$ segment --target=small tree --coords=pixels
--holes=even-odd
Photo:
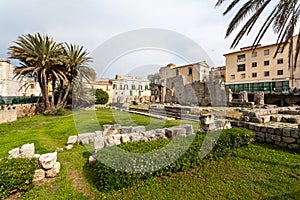
[[[107,103],[109,98],[109,96],[107,92],[102,90],[103,89],[96,89],[95,95],[96,99],[96,104],[102,104],[102,105]]]

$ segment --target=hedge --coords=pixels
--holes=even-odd
[[[221,131],[212,132],[211,132],[205,136],[204,134],[192,135],[185,138],[175,138],[167,140],[160,140],[149,142],[144,142],[124,143],[120,145],[102,149],[101,151],[97,153],[96,176],[96,185],[99,191],[108,192],[126,187],[130,187],[134,185],[142,183],[149,178],[165,175],[191,169],[201,165],[204,162],[211,159],[216,159],[235,151],[239,147],[246,145],[254,141],[255,133],[243,128],[234,128]],[[200,155],[200,149],[204,151],[211,148],[213,149],[203,158]],[[216,142],[214,138],[219,136]],[[172,146],[168,147],[168,146],[172,141]],[[176,149],[177,151],[172,151],[172,149]],[[125,149],[127,153],[123,153]],[[151,152],[145,154],[143,152]],[[110,163],[110,166],[105,164]],[[159,148],[164,147],[163,150]],[[128,153],[128,151],[132,152],[134,153]],[[177,152],[184,152],[181,154]],[[173,160],[175,162],[169,162]]]
[[[0,161],[0,200],[9,196],[11,192],[22,192],[27,191],[33,187],[32,180],[33,180],[34,172],[37,166],[37,164],[36,159],[19,158],[13,159],[9,159],[5,158]]]

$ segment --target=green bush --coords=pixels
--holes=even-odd
[[[0,199],[5,198],[9,196],[12,191],[21,192],[27,191],[33,187],[32,180],[33,180],[34,172],[37,166],[36,167],[37,164],[36,159],[19,158],[15,159],[9,159],[5,158],[0,161]]]
[[[107,92],[102,90],[103,89],[96,89],[95,95],[96,99],[96,104],[102,104],[102,105],[107,103],[109,98],[109,96]]]
[[[131,186],[142,183],[147,179],[152,177],[156,177],[191,169],[201,165],[205,160],[216,159],[232,152],[238,148],[254,141],[254,133],[246,129],[240,128],[234,128],[232,129],[224,130],[216,142],[214,138],[220,134],[219,132],[210,132],[206,138],[205,135],[201,134],[184,138],[173,138],[172,141],[173,146],[171,147],[165,146],[172,140],[160,140],[149,142],[124,143],[118,146],[119,148],[113,147],[105,148],[98,152],[98,161],[96,165],[96,183],[98,190],[106,192]],[[199,156],[200,150],[208,149],[212,146],[212,150],[203,159]],[[152,154],[139,154],[141,155],[118,153],[120,149],[136,153],[152,152]],[[181,155],[177,155],[171,148],[178,150],[183,150],[188,149]],[[112,168],[102,163],[112,163]],[[141,174],[138,170],[142,165],[143,169]],[[170,160],[177,160],[172,163],[170,163]],[[159,168],[159,166],[164,166],[163,168]],[[164,147],[163,150],[159,148]],[[154,151],[158,149],[161,151]],[[130,173],[133,171],[137,173]]]

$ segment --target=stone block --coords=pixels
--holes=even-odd
[[[262,143],[266,142],[265,141],[265,139],[260,137],[255,137],[255,141]]]
[[[262,123],[262,118],[260,117],[251,117],[250,120],[251,122],[258,123]]]
[[[20,157],[27,158],[33,158],[35,150],[34,143],[30,143],[32,144],[26,144],[22,145],[22,147],[20,149]]]
[[[283,142],[275,141],[275,145],[279,146],[280,147],[287,147],[287,143]]]
[[[122,134],[121,138],[121,142],[124,143],[130,142],[130,138],[128,134]]]
[[[255,124],[249,124],[249,129],[255,131],[256,127]]]
[[[145,126],[133,126],[131,130],[133,132],[139,133],[142,132],[146,131]]]
[[[256,133],[256,137],[261,138],[265,138],[266,137],[266,133],[261,132],[257,132],[259,133]]]
[[[96,134],[94,133],[86,133],[82,134],[79,134],[78,137],[79,142],[83,143],[88,144],[91,142],[94,142],[94,140],[96,136]]]
[[[261,119],[262,119],[262,123],[266,123],[270,122],[270,116],[268,115],[264,116],[262,116]]]
[[[274,134],[275,132],[275,131],[274,127],[267,127],[267,133]]]
[[[296,150],[300,148],[299,147],[300,145],[298,144],[290,144],[289,143],[288,148],[292,150]]]
[[[45,171],[42,169],[36,169],[34,172],[34,176],[32,181],[34,182],[42,180],[45,178]]]
[[[280,115],[272,115],[270,118],[271,121],[277,122],[281,122],[282,118],[282,116]]]
[[[67,145],[65,148],[66,150],[70,150],[73,149],[73,145],[71,144]]]
[[[95,131],[95,137],[103,137],[103,131]]]
[[[182,137],[186,136],[186,129],[178,127],[174,127],[172,128],[173,130],[173,137]]]
[[[254,131],[256,132],[260,132],[261,130],[261,125],[259,124],[254,124]],[[249,128],[250,128],[250,127],[249,126]]]
[[[117,134],[112,136],[114,140],[114,144],[117,145],[121,144],[121,139],[122,135],[121,134]]]
[[[288,137],[292,136],[291,135],[291,128],[287,127],[284,127],[282,130],[282,135]]]
[[[57,152],[52,153],[42,154],[39,158],[39,162],[42,167],[42,168],[47,170],[53,168],[57,160]]]
[[[283,131],[283,129],[279,127],[277,128],[275,128],[274,133],[277,135],[281,136]]]
[[[296,142],[296,139],[291,137],[282,137],[282,141],[289,144]]]
[[[103,136],[109,136],[113,135],[118,134],[122,131],[120,130],[104,130],[103,132]]]
[[[267,127],[263,126],[262,128],[261,126],[261,132],[267,133]]]
[[[130,126],[123,126],[121,129],[121,134],[133,133],[132,132],[132,127]]]
[[[244,119],[242,119],[246,122],[250,122],[250,117],[248,116],[244,116]]]
[[[78,136],[69,136],[68,139],[67,144],[75,144],[77,142],[78,138]]]
[[[101,149],[105,147],[105,144],[104,143],[106,138],[104,137],[96,137],[94,143],[94,149],[97,150]]]
[[[114,136],[107,136],[104,142],[104,146],[107,147],[115,145],[115,141],[113,137]]]
[[[111,130],[120,130],[121,129],[121,125],[120,124],[116,124],[110,125],[112,124],[105,124],[107,125],[103,125],[103,129],[104,131]]]
[[[183,128],[186,130],[186,135],[189,135],[194,133],[194,130],[192,125],[190,124],[184,124],[178,127]],[[162,130],[161,128],[160,130]]]
[[[13,149],[8,152],[9,153],[9,157],[7,158],[11,158],[9,159],[14,158],[19,158],[20,156],[20,148],[18,147],[19,148],[15,148]]]
[[[281,136],[275,135],[271,135],[271,139],[278,142],[281,142]]]
[[[45,176],[48,178],[52,178],[57,176],[60,170],[60,162],[56,162],[53,168],[50,169],[45,172]]]
[[[293,128],[291,131],[291,137],[296,138],[296,139],[300,138],[300,132],[299,134],[298,129]]]

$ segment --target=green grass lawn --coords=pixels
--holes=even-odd
[[[41,184],[36,184],[33,190],[22,195],[20,199],[300,199],[300,155],[273,147],[268,145],[261,145],[257,143],[241,148],[233,155],[217,160],[208,162],[196,169],[176,174],[166,177],[162,177],[150,180],[144,184],[107,194],[98,191],[93,183],[93,170],[86,165],[89,154],[88,150],[83,146],[77,146],[69,151],[63,151],[58,153],[58,160],[61,164],[62,168],[59,177],[47,181]],[[36,147],[36,153],[52,152],[58,147],[64,147],[69,135],[73,135],[77,134],[72,113],[70,113],[66,116],[57,117],[41,116],[22,118],[15,122],[0,124],[0,158],[7,156],[10,149],[20,146],[26,143],[34,142]],[[128,115],[127,113],[105,109],[100,109],[96,113],[100,125],[107,124],[120,123],[123,125],[145,125],[147,129],[173,126],[185,123],[177,120],[171,121],[165,121],[138,115]],[[88,123],[91,116],[88,112],[80,119],[81,123]],[[96,127],[86,125],[86,131],[92,130]],[[198,126],[194,124],[195,129]]]

